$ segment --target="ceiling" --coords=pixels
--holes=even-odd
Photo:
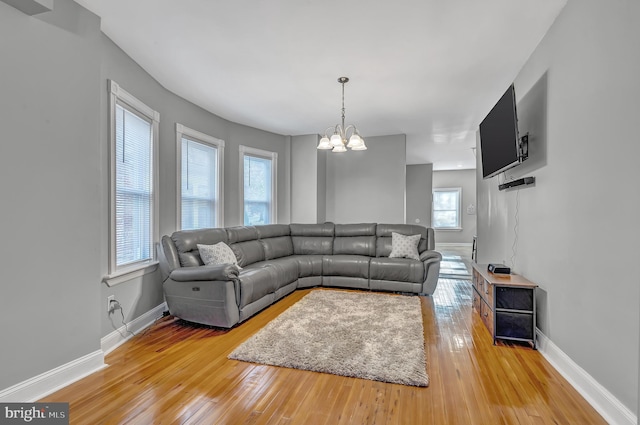
[[[374,0],[74,0],[102,18],[102,31],[167,89],[217,115],[232,121],[283,135],[318,134],[341,120],[341,88],[336,78],[347,75],[351,81],[345,85],[346,124],[356,124],[363,137],[406,133],[407,164],[434,163],[434,170],[475,168],[475,133],[480,122],[514,79],[565,4],[567,0],[400,0],[390,1]]]

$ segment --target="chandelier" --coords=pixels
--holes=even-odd
[[[337,80],[342,86],[342,123],[329,127],[325,131],[324,135],[320,140],[317,149],[331,150],[337,153],[342,152],[346,152],[348,148],[355,150],[366,150],[367,148],[362,137],[360,136],[356,127],[351,124],[345,127],[344,87],[345,83],[349,82],[349,78],[345,77],[341,77]],[[332,132],[334,133],[329,137],[328,134]]]

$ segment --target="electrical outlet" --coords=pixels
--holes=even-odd
[[[112,311],[112,305],[111,307],[112,302],[115,302],[115,295],[109,295],[107,299],[107,313],[111,313]]]

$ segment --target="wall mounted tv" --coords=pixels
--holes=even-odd
[[[521,154],[517,118],[514,86],[512,84],[480,124],[480,142],[482,174],[485,180],[515,166],[527,158]]]

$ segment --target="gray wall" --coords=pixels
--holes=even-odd
[[[374,222],[387,223],[403,223],[405,219],[406,151],[406,135],[393,135],[391,136],[369,137],[365,139],[368,149],[364,151],[349,151],[341,154],[327,153],[327,194],[326,201],[327,207],[326,220],[338,223]]]
[[[318,152],[317,161],[317,223],[323,223],[326,221],[327,213],[327,157],[329,154],[326,150],[321,152]]]
[[[122,324],[117,318],[112,325],[105,312],[107,295],[114,294],[123,306],[127,322],[162,303],[163,298],[158,272],[109,288],[100,280],[107,273],[108,247],[108,200],[107,79],[112,79],[132,94],[160,113],[159,158],[160,169],[159,218],[160,235],[170,233],[176,229],[176,122],[225,140],[225,226],[241,224],[238,169],[240,144],[278,152],[278,222],[290,221],[290,138],[229,122],[207,112],[164,89],[99,30],[99,19],[70,0],[56,0],[53,13],[29,17],[0,1],[0,52],[3,56],[0,71],[0,127],[3,131],[3,140],[0,144],[0,190],[7,203],[0,211],[0,233],[7,239],[0,252],[4,283],[0,300],[0,321],[13,324],[2,328],[0,390],[6,388],[100,349],[100,339]]]
[[[406,223],[411,224],[418,224],[427,227],[431,227],[432,199],[433,164],[406,165]]]
[[[437,243],[472,244],[473,238],[477,231],[476,220],[476,212],[477,208],[476,201],[476,169],[469,170],[433,171],[433,188],[456,188],[460,187],[462,190],[461,213],[461,231],[455,230],[435,230],[435,239]]]
[[[478,177],[478,253],[480,262],[511,259],[517,199],[519,195],[519,227],[515,270],[540,285],[538,301],[538,327],[560,349],[634,413],[638,406],[639,311],[640,283],[636,266],[638,259],[640,192],[635,185],[640,179],[637,121],[640,116],[640,57],[637,52],[640,38],[640,4],[635,1],[571,0],[516,78],[515,84],[519,105],[527,98],[543,99],[537,110],[518,111],[524,121],[534,122],[532,134],[544,152],[530,165],[507,173],[508,177],[535,175],[536,186],[499,192],[496,178],[485,181]]]
[[[177,172],[175,122],[225,141],[224,158],[224,226],[242,225],[242,213],[239,195],[240,180],[239,167],[239,145],[245,145],[278,153],[278,201],[277,208],[278,222],[288,223],[290,206],[289,197],[289,142],[287,137],[236,124],[215,116],[166,90],[108,38],[102,34],[99,49],[102,53],[101,96],[102,117],[107,117],[107,98],[106,81],[110,79],[160,113],[159,161],[160,211],[159,217],[160,235],[169,234],[176,230],[176,208]],[[111,288],[101,284],[101,301],[113,294],[120,301],[125,313],[125,320],[129,321],[163,302],[159,271]],[[107,274],[108,240],[108,216],[104,215],[102,223],[103,251],[102,274]],[[107,157],[107,122],[105,118],[101,123],[101,136],[105,154],[102,181],[108,182]],[[121,326],[121,316],[112,321],[106,314],[102,314],[101,335],[105,336],[114,330],[114,326]],[[103,212],[108,212],[108,184],[102,186]]]
[[[321,163],[320,157],[326,157],[326,152],[316,148],[320,137],[315,135],[293,136],[291,144],[291,200],[291,221],[295,223],[318,223],[324,221],[324,215],[325,205],[323,199],[326,198],[324,181],[320,182],[319,177],[326,178],[326,160]],[[322,210],[322,217],[318,217],[320,212]]]
[[[101,182],[100,170],[102,166],[99,127],[100,58],[94,42],[98,38],[97,30],[84,36],[46,24],[0,2],[0,127],[3,131],[0,146],[0,192],[4,201],[0,213],[0,229],[4,242],[0,248],[2,279],[0,297],[0,313],[2,348],[0,352],[0,390],[100,349],[99,287],[101,276]]]

